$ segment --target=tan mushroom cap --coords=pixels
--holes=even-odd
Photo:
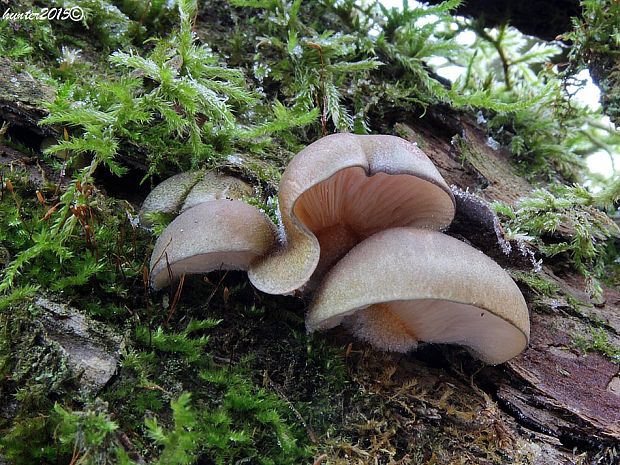
[[[157,241],[151,259],[151,284],[156,290],[170,284],[170,273],[173,280],[184,274],[205,273],[218,269],[233,269],[246,270],[255,259],[269,252],[276,245],[276,228],[268,217],[256,208],[238,200],[212,200],[197,205],[185,211],[169,224]]]
[[[159,184],[151,191],[142,204],[139,215],[140,223],[146,227],[151,227],[152,223],[148,219],[146,215],[153,212],[162,213],[176,213],[190,190],[199,181],[201,174],[198,172],[183,172],[166,179]]]
[[[195,171],[179,173],[163,181],[152,190],[144,201],[139,214],[141,224],[147,227],[152,226],[145,214],[153,212],[170,213],[182,212],[202,202],[219,199],[232,199],[239,200],[245,197],[253,195],[253,190],[250,185],[237,178],[208,171],[204,173]]]
[[[253,190],[251,186],[245,182],[235,177],[223,175],[211,172],[206,172],[202,178],[193,186],[187,195],[181,209],[182,212],[196,205],[210,200],[227,199],[241,200],[245,197],[249,197],[253,195]]]
[[[297,154],[286,168],[280,183],[279,204],[286,241],[281,250],[256,262],[249,270],[250,279],[258,289],[271,294],[287,294],[303,287],[314,273],[319,276],[357,243],[380,230],[400,226],[412,226],[431,229],[443,229],[453,220],[455,205],[451,191],[431,161],[416,145],[395,136],[336,134],[318,140]]]
[[[530,328],[528,310],[523,296],[507,272],[480,251],[456,239],[438,232],[408,228],[394,228],[376,234],[356,246],[333,268],[317,291],[306,320],[308,331],[329,329],[343,322],[360,338],[383,350],[405,352],[416,347],[418,341],[464,345],[477,357],[489,364],[502,363],[519,354],[528,345]]]

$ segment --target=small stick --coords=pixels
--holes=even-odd
[[[119,442],[123,448],[127,452],[131,459],[138,463],[140,465],[146,465],[144,458],[138,453],[128,437],[125,433],[121,431],[117,431],[116,436]]]
[[[264,377],[268,384],[276,393],[280,398],[286,402],[297,418],[302,424],[306,429],[308,437],[313,444],[316,444],[318,441],[316,434],[293,404],[284,394],[276,383],[271,380],[267,372],[265,370]],[[315,464],[317,463],[315,460]]]
[[[181,277],[172,301],[168,315],[164,324],[165,327],[167,327],[169,322],[176,310],[180,298],[184,283],[185,277],[184,273]]]

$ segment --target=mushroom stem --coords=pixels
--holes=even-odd
[[[345,318],[343,322],[354,335],[363,340],[380,349],[404,353],[417,347],[418,339],[413,331],[391,308],[389,304],[385,303],[378,303],[356,312],[356,313]]]
[[[352,228],[345,224],[340,223],[323,228],[315,234],[319,242],[320,248],[320,255],[319,262],[305,290],[316,288],[324,276],[333,265],[345,255],[360,241],[360,236],[354,232]]]

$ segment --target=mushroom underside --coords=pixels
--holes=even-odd
[[[302,193],[295,203],[293,211],[296,217],[317,236],[322,230],[337,225],[345,226],[361,238],[365,238],[381,230],[398,226],[412,226],[420,228],[439,229],[447,226],[452,219],[454,207],[450,195],[440,187],[430,182],[415,176],[406,174],[389,174],[381,172],[369,176],[363,167],[350,167],[340,171]]]
[[[165,265],[165,269],[157,274],[152,281],[155,288],[159,288],[164,287],[169,284],[170,275],[174,278],[184,275],[206,273],[217,270],[247,270],[248,266],[258,257],[258,253],[251,251],[235,251],[206,253],[192,256],[182,259],[170,264],[166,264],[166,259],[165,254],[161,259]]]
[[[399,226],[410,226],[427,229],[440,229],[447,226],[452,220],[453,206],[451,197],[440,187],[430,182],[412,175],[401,174],[393,175],[381,172],[369,176],[362,167],[351,167],[339,171],[326,180],[317,184],[303,193],[294,205],[294,215],[316,236],[320,246],[320,260],[307,287],[315,288],[319,280],[335,262],[344,256],[351,248],[364,239],[381,230]]]
[[[330,328],[342,323],[357,337],[380,349],[398,352],[406,352],[416,347],[419,342],[457,344],[468,348],[474,356],[490,364],[502,363],[521,351],[527,345],[527,338],[519,329],[496,315],[473,305],[439,299],[422,299],[418,300],[400,300],[376,304],[337,315],[322,322],[320,330]]]

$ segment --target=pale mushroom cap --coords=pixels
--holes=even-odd
[[[253,195],[253,190],[251,186],[245,182],[235,177],[223,175],[211,172],[206,172],[202,178],[193,186],[187,195],[181,209],[182,212],[200,203],[212,200],[225,199],[241,200],[245,197],[249,197]]]
[[[146,214],[155,212],[160,213],[174,213],[178,212],[181,205],[190,190],[197,182],[202,175],[198,172],[183,172],[166,179],[159,184],[151,191],[142,204],[139,215],[140,223],[147,228],[152,226],[151,222],[146,218]]]
[[[328,329],[344,322],[361,338],[384,350],[406,351],[414,347],[418,341],[459,344],[468,347],[475,356],[490,364],[501,363],[519,354],[529,342],[529,317],[526,303],[516,284],[500,266],[481,252],[456,239],[438,232],[408,228],[395,228],[377,233],[356,246],[331,270],[318,290],[306,319],[308,331]]]
[[[237,200],[212,200],[197,205],[185,211],[169,224],[157,241],[151,259],[151,284],[156,290],[170,284],[168,264],[174,280],[184,274],[205,273],[218,269],[236,269],[245,270],[256,258],[269,252],[276,245],[276,228],[267,216],[256,208]]]
[[[293,158],[283,174],[280,185],[279,206],[287,242],[280,251],[256,262],[249,270],[249,276],[256,287],[265,292],[275,294],[290,293],[304,286],[315,271],[321,254],[319,241],[326,241],[330,237],[339,237],[342,243],[354,244],[383,229],[400,226],[413,226],[421,228],[442,229],[449,225],[454,215],[454,198],[449,188],[431,161],[416,145],[394,136],[372,135],[335,134],[321,139],[308,146]],[[335,247],[334,253],[347,253],[342,247]]]
[[[163,181],[152,190],[144,201],[139,214],[141,224],[146,227],[153,226],[146,217],[147,213],[155,212],[171,214],[184,211],[200,203],[211,200],[224,199],[230,199],[239,200],[253,195],[253,190],[250,185],[237,178],[208,171],[204,173],[196,171],[179,173]]]

